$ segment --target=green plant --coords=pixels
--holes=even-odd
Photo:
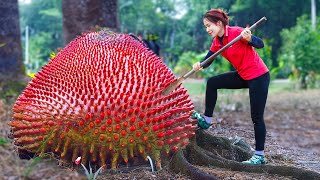
[[[175,67],[174,69],[174,73],[182,75],[192,70],[192,66],[197,62],[199,62],[203,60],[207,53],[207,50],[206,52],[198,53],[190,51],[183,53],[180,57],[178,62]],[[196,78],[206,78],[206,79],[214,75],[225,72],[230,70],[230,63],[221,56],[217,56],[213,61],[211,66],[203,70],[198,72],[192,77]]]
[[[25,89],[26,85],[26,83],[20,81],[12,80],[7,80],[9,81],[1,82],[0,85],[1,92],[0,95],[0,99],[5,99],[5,101],[6,103],[10,103],[12,99],[14,99]]]
[[[179,57],[179,59],[176,65],[173,70],[176,74],[182,75],[192,70],[192,65],[197,62],[199,61],[199,56],[205,56],[205,54],[198,54],[194,52],[189,51],[184,53]],[[199,74],[195,74],[194,77],[199,77]]]
[[[85,174],[86,174],[88,180],[95,180],[96,178],[103,169],[103,167],[100,167],[94,174],[90,165],[90,162],[89,164],[89,171],[82,163],[81,165],[84,169],[85,170]]]
[[[261,58],[270,70],[272,67],[272,59],[271,61],[272,48],[268,39],[263,39],[264,45],[264,47],[260,49],[255,49],[258,53]]]
[[[8,140],[4,138],[0,138],[0,146],[1,146],[5,145],[9,143]]]
[[[300,81],[300,87],[304,89],[311,85],[313,81],[308,81],[320,73],[320,64],[319,53],[320,40],[319,25],[314,29],[312,29],[311,23],[307,16],[305,15],[298,18],[296,26],[289,29],[286,29],[281,32],[282,39],[286,40],[286,44],[283,45],[281,49],[281,54],[278,58],[282,61],[286,61],[287,64],[290,64],[292,75],[291,73],[291,77],[295,79]]]
[[[99,174],[105,167],[104,166],[100,167],[94,174],[90,163],[89,164],[89,171],[86,166],[81,163],[81,157],[78,157],[75,161],[74,163],[77,165],[81,164],[82,167],[85,171],[86,176],[88,180],[95,180]]]
[[[30,174],[33,170],[37,163],[38,164],[42,159],[43,158],[38,156],[36,157],[31,159],[29,162],[28,166],[26,166],[26,170],[25,168],[23,175],[25,176],[23,177],[29,177]]]

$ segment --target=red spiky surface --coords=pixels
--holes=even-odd
[[[101,31],[89,33],[77,38],[70,43],[43,67],[18,98],[13,109],[14,113],[13,120],[9,123],[12,127],[15,142],[20,148],[39,153],[52,152],[69,161],[74,161],[78,156],[82,156],[82,163],[91,162],[96,162],[104,166],[109,158],[112,162],[112,168],[116,168],[119,161],[128,162],[128,158],[136,156],[152,156],[160,167],[160,152],[169,153],[187,145],[190,137],[194,135],[195,123],[190,117],[193,107],[188,95],[183,87],[179,87],[169,95],[164,96],[160,93],[169,83],[175,80],[173,73],[162,63],[160,58],[155,55],[136,40],[127,35]]]

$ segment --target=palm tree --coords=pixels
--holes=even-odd
[[[21,41],[20,32],[19,19],[18,0],[11,0],[9,1],[1,1],[0,6],[1,11],[0,16],[0,22],[1,26],[0,27],[0,76],[1,74],[0,81],[1,81],[3,75],[14,77],[23,73],[22,69],[23,66]]]
[[[69,42],[76,37],[76,36],[93,29],[97,26],[101,27],[105,27],[109,28],[114,31],[118,31],[119,27],[118,12],[118,0],[63,0],[62,3],[63,20],[64,42],[65,44]]]

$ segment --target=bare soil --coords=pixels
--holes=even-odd
[[[268,101],[265,113],[265,120],[267,128],[266,151],[266,158],[270,164],[293,166],[299,167],[315,171],[320,173],[320,110],[320,90],[309,90],[307,91],[288,92],[274,93],[269,95]],[[82,168],[76,167],[67,167],[61,166],[59,161],[55,159],[43,159],[21,160],[16,153],[16,147],[14,147],[8,138],[10,131],[8,124],[12,116],[12,104],[6,104],[0,99],[0,179],[87,179]],[[211,128],[207,131],[217,136],[221,136],[231,138],[237,138],[247,142],[252,147],[254,147],[253,127],[250,116],[249,100],[246,92],[241,91],[240,93],[220,96],[214,117],[222,119],[221,131],[216,128]],[[137,167],[128,173],[120,172],[111,174],[106,172],[99,175],[97,179],[190,179],[182,174],[175,174],[170,172],[167,167],[157,172],[150,172],[150,168],[142,167]],[[280,179],[290,179],[288,178],[259,174],[230,171],[226,169],[216,169],[209,167],[198,167],[206,172],[214,175],[221,179]],[[195,104],[196,110],[203,112],[204,106],[204,96],[194,96],[190,98]]]

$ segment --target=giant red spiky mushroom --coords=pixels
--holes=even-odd
[[[189,138],[194,135],[195,123],[190,117],[193,107],[188,95],[183,87],[179,87],[169,95],[163,96],[160,92],[176,78],[171,71],[162,63],[161,59],[146,48],[138,41],[127,35],[103,31],[87,33],[75,39],[70,43],[44,66],[35,76],[17,100],[13,108],[14,113],[13,118],[9,123],[13,131],[14,142],[20,148],[36,153],[53,152],[65,160],[74,161],[78,156],[82,156],[82,162],[93,161],[105,166],[108,159],[112,158],[112,169],[116,168],[120,155],[124,162],[138,154],[144,157],[149,155],[155,159],[158,167],[161,167],[160,153],[174,151],[188,144]]]

